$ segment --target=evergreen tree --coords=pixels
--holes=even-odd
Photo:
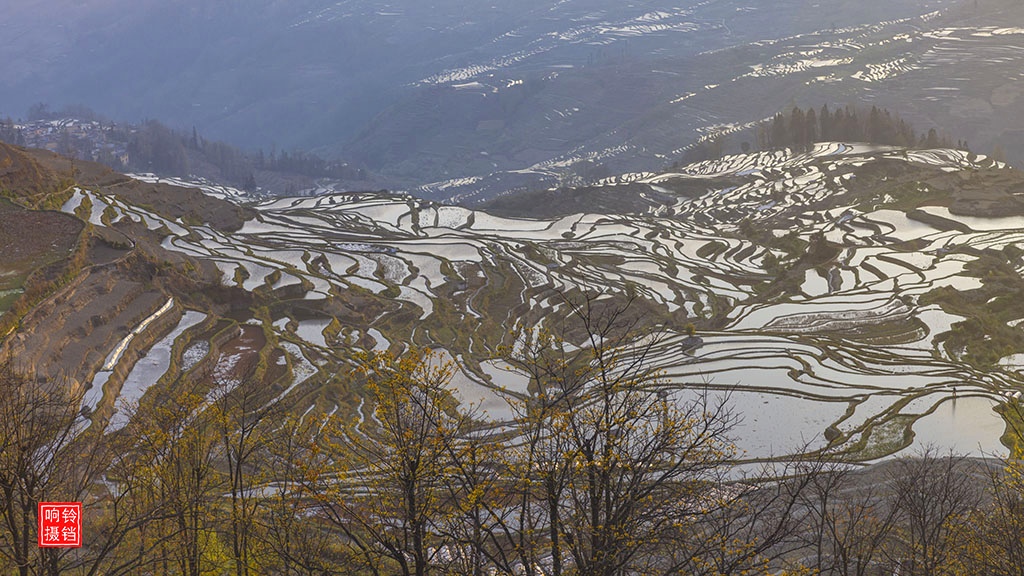
[[[808,144],[809,145],[819,141],[818,126],[818,119],[813,107],[808,109],[805,120],[805,138]]]
[[[797,150],[803,150],[807,148],[806,122],[804,112],[798,107],[794,107],[791,113],[790,122],[790,135],[793,147]]]
[[[779,113],[774,117],[769,141],[771,146],[778,148],[784,147],[790,144],[790,134],[784,118],[782,114]]]
[[[822,141],[828,141],[832,140],[831,127],[832,117],[827,104],[822,106],[819,121],[820,127],[819,134]]]

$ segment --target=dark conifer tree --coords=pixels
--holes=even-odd
[[[818,132],[822,141],[828,141],[832,140],[831,129],[832,117],[827,104],[822,106],[819,118],[819,124],[820,128]]]
[[[770,146],[779,148],[784,147],[790,144],[790,134],[785,120],[782,114],[778,113],[774,118],[770,138]]]
[[[808,144],[807,140],[805,114],[799,107],[794,107],[791,113],[790,122],[790,135],[792,140],[791,144],[795,150],[801,151],[806,149]]]
[[[809,147],[811,145],[821,140],[819,139],[818,126],[818,119],[813,107],[808,109],[805,120],[805,138]]]

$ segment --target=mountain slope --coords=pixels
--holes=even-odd
[[[0,81],[0,108],[15,117],[37,101],[49,102],[54,108],[81,102],[111,116],[132,120],[156,117],[178,127],[197,126],[204,136],[267,151],[297,146],[358,160],[385,173],[391,189],[407,189],[429,198],[475,202],[512,190],[534,190],[631,171],[658,170],[674,162],[698,139],[727,134],[726,150],[757,141],[749,126],[789,106],[858,103],[888,107],[924,130],[935,126],[987,153],[998,144],[1014,163],[1021,148],[1019,49],[1021,6],[1008,0],[960,0],[841,2],[776,1],[769,7],[738,0],[627,3],[593,0],[469,3],[451,0],[427,3],[316,0],[200,3],[109,0],[87,5],[60,3],[43,7],[20,0],[8,8],[8,24],[19,33],[0,38],[0,56],[12,64]]]
[[[245,198],[228,189],[176,190],[168,182],[80,186],[69,192],[61,210],[88,220],[104,255],[31,310],[5,344],[6,351],[29,358],[41,374],[72,376],[96,418],[120,428],[127,414],[114,398],[136,403],[151,386],[166,386],[182,377],[212,384],[242,377],[261,379],[266,402],[278,402],[299,413],[314,409],[366,417],[356,359],[362,351],[431,346],[458,360],[456,386],[464,400],[480,403],[496,421],[510,416],[495,387],[527,394],[527,381],[502,369],[501,353],[515,324],[557,330],[571,300],[588,294],[608,302],[636,295],[645,325],[668,335],[654,357],[669,387],[683,397],[707,386],[731,392],[731,403],[746,416],[736,439],[752,457],[797,450],[802,438],[819,447],[830,441],[854,458],[869,459],[926,441],[966,450],[998,450],[1004,422],[991,408],[1005,405],[1021,381],[1014,354],[1024,353],[1016,302],[1021,295],[1020,217],[984,218],[978,214],[1020,211],[1024,176],[988,158],[954,150],[914,151],[834,142],[802,154],[786,151],[739,156],[687,166],[675,173],[625,175],[568,195],[615,200],[618,213],[576,212],[554,199],[544,219],[513,218],[396,195],[339,193],[271,200],[235,209]],[[148,204],[158,192],[194,198],[198,210],[168,213],[174,203]],[[214,226],[189,214],[237,213],[237,220]],[[694,323],[704,344],[694,351],[686,326]],[[767,411],[792,414],[786,425],[759,416]],[[115,246],[115,233],[132,242]]]

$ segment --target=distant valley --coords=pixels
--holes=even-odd
[[[11,21],[26,33],[0,41],[0,54],[19,64],[1,80],[3,113],[17,117],[34,102],[88,105],[109,116],[131,120],[154,117],[185,130],[194,125],[209,138],[227,140],[248,150],[300,148],[368,168],[382,187],[433,199],[479,202],[510,192],[579,184],[625,172],[657,171],[679,161],[696,142],[719,137],[726,151],[738,152],[743,142],[754,143],[752,125],[792,105],[852,104],[890,107],[923,130],[935,127],[954,139],[966,139],[973,150],[1021,162],[1019,40],[1020,5],[1005,0],[861,3],[854,11],[841,2],[776,2],[769,9],[732,0],[632,5],[575,0],[550,5],[517,3],[515,16],[502,4],[465,8],[463,2],[392,10],[353,1],[327,4],[311,1],[287,4],[159,7],[156,3],[109,3],[106,10],[76,21],[71,7],[62,17],[14,8]],[[157,67],[131,59],[150,40],[168,47],[167,62]],[[70,29],[70,37],[43,33],[52,25]],[[66,49],[73,38],[90,47],[82,53]]]

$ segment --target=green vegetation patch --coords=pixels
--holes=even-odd
[[[860,325],[852,332],[844,336],[853,341],[872,346],[889,346],[913,343],[918,341],[928,333],[928,327],[916,317],[907,319],[899,318],[891,321]]]
[[[728,249],[728,246],[723,242],[715,241],[711,241],[699,248],[696,253],[699,258],[706,259],[713,259]]]
[[[0,290],[0,313],[6,311],[23,293],[23,289],[19,288],[16,289]]]
[[[1006,427],[1004,432],[1000,439],[1001,443],[1010,450],[1010,457],[1014,459],[1019,459],[1024,458],[1024,406],[1019,399],[1014,399],[1005,403],[997,405],[994,409],[1005,421]]]
[[[898,452],[911,444],[913,440],[912,426],[919,417],[918,415],[906,415],[900,414],[883,421],[875,423],[868,428],[864,433],[861,440],[853,448],[850,453],[854,460],[868,461],[883,457]]]
[[[1000,359],[1011,354],[1024,353],[1024,331],[1011,327],[1006,323],[1020,317],[1019,301],[1024,295],[1024,281],[1007,260],[1012,254],[986,252],[979,254],[977,259],[968,263],[965,269],[970,276],[981,279],[983,286],[978,290],[960,291],[950,287],[939,288],[922,295],[920,305],[938,304],[945,312],[966,317],[964,321],[953,324],[951,331],[940,339],[947,352],[956,355],[962,354],[965,360],[979,367],[993,366]]]
[[[895,202],[886,204],[884,208],[907,212],[911,212],[922,206],[929,205],[948,205],[951,200],[949,192],[935,188],[927,184],[917,181],[909,181],[888,189],[883,192],[894,198]],[[875,201],[860,205],[858,209],[869,212],[876,207]]]

